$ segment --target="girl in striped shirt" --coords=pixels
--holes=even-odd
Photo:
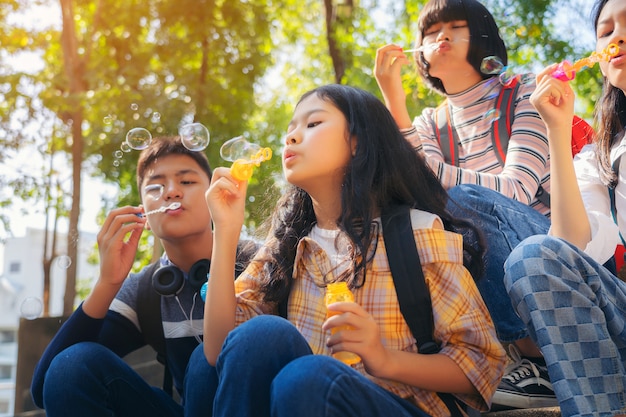
[[[414,60],[421,78],[431,89],[445,97],[442,109],[426,108],[412,123],[407,110],[406,97],[401,78],[401,68],[410,61],[399,45],[391,44],[381,47],[377,52],[374,72],[386,104],[407,139],[426,160],[450,195],[448,208],[454,215],[471,219],[487,237],[484,276],[477,284],[493,318],[499,338],[504,344],[511,344],[516,365],[512,366],[502,385],[507,394],[496,393],[494,403],[507,407],[530,408],[557,404],[540,352],[530,339],[526,328],[513,309],[503,284],[503,264],[512,249],[525,237],[548,232],[550,208],[537,197],[550,189],[549,153],[545,125],[528,100],[535,87],[534,78],[523,77],[513,103],[514,117],[510,127],[510,137],[504,165],[492,140],[493,114],[498,99],[507,82],[496,69],[485,70],[485,63],[506,66],[508,62],[507,51],[492,14],[477,0],[431,0],[423,8],[418,19]],[[442,118],[447,118],[447,125],[457,133],[448,135],[455,141],[450,146],[456,155],[453,161],[445,157],[436,127]],[[517,375],[527,375],[533,377],[521,379]]]

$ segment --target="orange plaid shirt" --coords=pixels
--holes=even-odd
[[[456,395],[461,400],[477,410],[486,410],[502,376],[507,355],[497,338],[492,320],[471,276],[462,263],[462,236],[440,229],[414,229],[415,240],[432,301],[435,339],[441,343],[441,353],[448,356],[458,364],[480,395]],[[307,340],[314,354],[331,355],[324,341],[328,336],[321,327],[326,317],[324,276],[327,283],[333,280],[333,270],[325,251],[312,238],[306,237],[299,242],[294,267],[294,280],[288,303],[288,318]],[[382,233],[378,233],[373,261],[368,264],[365,284],[354,291],[355,299],[378,322],[383,343],[389,349],[417,352],[415,339],[401,314],[388,262]],[[277,314],[276,305],[264,303],[258,289],[258,276],[264,273],[260,262],[253,262],[235,282],[238,304],[236,324],[260,314]],[[380,386],[414,403],[431,416],[449,416],[447,408],[435,393],[397,382],[368,375],[360,362],[354,368]]]

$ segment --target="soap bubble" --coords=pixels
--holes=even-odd
[[[489,75],[493,75],[501,73],[505,67],[500,58],[496,56],[488,56],[483,59],[481,63],[480,69],[482,73]]]
[[[72,262],[72,259],[68,256],[66,255],[62,255],[64,256],[58,256],[55,261],[57,266],[58,267],[62,269],[67,269],[71,266]]]
[[[519,80],[520,84],[528,84],[534,82],[536,78],[536,75],[531,73],[526,73],[528,74],[523,74],[519,76]]]
[[[152,138],[151,134],[147,129],[141,128],[134,128],[129,130],[126,136],[126,143],[133,149],[138,150],[142,150],[146,148],[150,145]]]
[[[516,80],[520,80],[520,76],[512,71],[505,67],[504,71],[499,75],[499,81],[502,85],[506,87],[508,86]]]
[[[237,136],[225,142],[220,149],[220,154],[223,159],[227,161],[233,162],[239,159],[250,160],[262,149],[258,144],[248,142],[244,136]]]
[[[200,123],[192,123],[182,126],[179,130],[182,144],[188,149],[192,151],[202,151],[207,147],[210,141],[210,135],[208,129]]]
[[[43,309],[43,304],[41,300],[37,297],[29,296],[24,299],[21,304],[20,311],[20,316],[28,320],[33,320],[41,316]]]
[[[143,190],[144,197],[145,197],[149,198],[153,200],[157,200],[161,198],[162,195],[164,190],[164,186],[160,184],[150,184],[146,186],[145,186]]]
[[[489,123],[493,123],[498,120],[499,120],[501,114],[499,110],[497,109],[490,109],[484,116],[484,120],[488,122]]]

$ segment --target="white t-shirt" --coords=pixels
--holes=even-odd
[[[611,212],[610,198],[608,188],[600,180],[598,167],[595,155],[595,143],[584,147],[574,158],[574,162],[578,183],[591,226],[592,238],[583,251],[599,263],[604,263],[614,255],[616,246],[622,242],[619,236],[620,229],[623,236],[626,236],[626,156],[620,159],[619,177],[616,189],[617,225],[615,224]],[[611,151],[611,162],[626,152],[626,140],[624,137]]]
[[[315,225],[310,232],[309,237],[316,241],[324,250],[327,254],[332,266],[335,270],[335,275],[337,276],[346,271],[351,265],[352,260],[351,255],[351,244],[346,235],[340,234],[340,229],[323,229]],[[434,214],[419,210],[413,209],[410,211],[412,227],[414,229],[433,228],[435,221],[440,221],[438,216]],[[374,220],[380,223],[380,217]]]

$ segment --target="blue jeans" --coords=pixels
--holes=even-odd
[[[530,335],[540,348],[546,361],[551,381],[563,416],[609,416],[626,413],[626,284],[575,247],[560,239],[549,236],[534,236],[521,243],[511,254],[505,265],[505,284],[517,311],[529,328]]]
[[[515,312],[503,283],[504,271],[504,263],[511,252],[521,241],[530,236],[548,233],[551,220],[529,206],[507,197],[496,191],[476,185],[459,185],[448,190],[450,198],[447,208],[454,216],[467,219],[484,234],[486,246],[484,275],[478,279],[477,286],[492,317],[499,339],[503,342],[511,342],[529,336],[526,327]],[[477,239],[473,236],[466,236],[471,242]]]
[[[161,389],[149,386],[134,370],[112,351],[100,344],[91,342],[81,342],[67,348],[54,358],[47,372],[44,387],[44,406],[48,417],[62,416],[66,417],[143,416],[172,417],[209,415],[211,403],[206,401],[206,395],[212,391],[205,384],[208,379],[210,367],[203,354],[202,345],[198,346],[192,355],[187,369],[194,371],[186,376],[185,387],[191,387],[184,395],[185,409]]]
[[[328,356],[313,355],[307,342],[293,325],[281,317],[268,315],[252,318],[231,331],[225,341],[216,365],[211,371],[211,377],[218,381],[214,401],[213,416],[235,417],[244,416],[263,417],[267,416],[282,417],[367,416],[428,417],[425,413],[412,404],[382,388],[348,366]]]

